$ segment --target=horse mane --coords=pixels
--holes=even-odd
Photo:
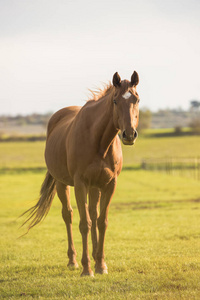
[[[114,89],[114,88],[110,81],[108,84],[103,83],[103,88],[97,88],[94,90],[89,89],[90,95],[88,101],[97,101],[101,98],[107,95],[113,91]]]

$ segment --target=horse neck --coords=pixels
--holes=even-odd
[[[96,110],[95,110],[97,114],[100,114],[100,118],[97,119],[96,130],[95,130],[100,139],[100,143],[99,152],[101,156],[105,157],[119,130],[115,127],[113,119],[113,99],[112,93],[111,93],[98,100],[96,103]]]

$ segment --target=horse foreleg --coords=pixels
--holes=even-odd
[[[79,178],[75,178],[74,185],[76,199],[79,212],[80,216],[80,220],[79,227],[82,237],[83,250],[82,255],[82,260],[81,260],[83,268],[83,272],[82,272],[81,276],[90,275],[88,276],[93,276],[93,273],[90,266],[90,261],[88,245],[88,240],[89,232],[91,228],[91,221],[88,208],[87,199],[87,189],[85,185]]]
[[[98,215],[98,206],[101,195],[101,193],[99,189],[97,188],[90,188],[89,193],[89,209],[90,217],[92,221],[91,233],[93,248],[92,257],[93,255],[94,260],[96,260],[96,256],[98,241],[97,221]]]
[[[95,269],[96,273],[103,274],[107,274],[108,272],[106,264],[104,260],[104,251],[105,233],[107,228],[108,222],[108,215],[109,205],[115,190],[116,183],[116,179],[113,179],[102,191],[102,193],[100,203],[100,215],[97,221],[97,223],[99,231],[99,239],[96,256],[96,262]]]
[[[71,267],[77,268],[78,266],[78,264],[76,260],[76,251],[74,245],[72,233],[72,227],[73,211],[70,202],[70,186],[66,186],[63,184],[59,182],[57,182],[56,185],[57,190],[57,194],[62,204],[62,216],[64,221],[66,225],[67,232],[68,238],[68,253],[69,261],[68,266]]]

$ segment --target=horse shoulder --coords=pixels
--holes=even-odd
[[[121,171],[122,167],[122,153],[120,139],[119,141],[117,136],[112,144],[111,144],[106,156],[107,157],[103,157],[97,153],[94,157],[94,158],[91,162],[91,163],[86,166],[83,173],[83,177],[86,183],[92,186],[96,186],[100,188],[101,188],[106,185],[119,175]]]
[[[109,156],[110,155],[113,162],[113,168],[117,174],[118,175],[119,175],[122,169],[123,159],[121,143],[119,136],[117,135],[114,140],[112,144],[111,148],[109,152]]]

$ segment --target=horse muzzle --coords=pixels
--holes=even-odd
[[[136,139],[137,139],[138,134],[136,130],[132,133],[134,134],[128,135],[127,135],[125,131],[123,131],[122,136],[122,141],[124,145],[132,145],[134,144]]]

